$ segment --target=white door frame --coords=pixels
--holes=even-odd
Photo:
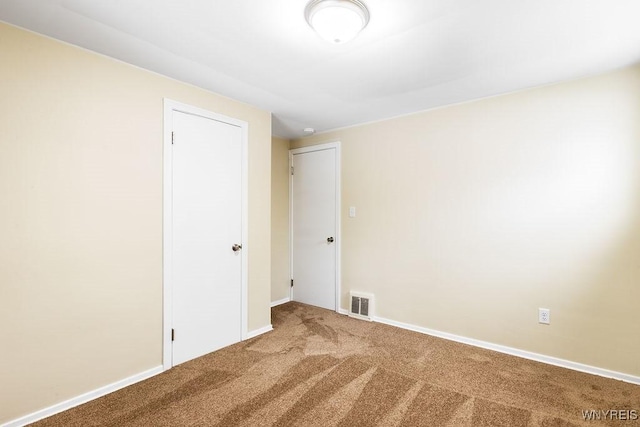
[[[315,145],[289,150],[289,165],[290,171],[293,164],[293,155],[330,149],[335,149],[336,157],[335,179],[336,187],[335,213],[336,235],[337,241],[335,259],[336,272],[335,283],[335,311],[340,313],[341,297],[341,194],[341,141],[333,141]],[[291,173],[289,173],[289,245],[290,279],[294,280],[293,273],[293,178]],[[294,301],[294,294],[295,284],[290,289],[290,300]]]
[[[172,298],[173,290],[172,275],[173,271],[172,248],[173,241],[172,230],[172,170],[173,166],[172,157],[172,133],[173,123],[172,119],[174,111],[199,116],[240,127],[241,131],[242,168],[241,175],[242,206],[241,251],[241,339],[246,341],[248,333],[248,311],[247,307],[248,281],[248,142],[248,123],[240,120],[215,113],[196,107],[184,104],[164,98],[163,178],[163,330],[162,334],[163,340],[163,369],[167,370],[173,366],[172,355],[172,343],[171,339],[173,302]]]

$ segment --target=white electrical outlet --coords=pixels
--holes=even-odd
[[[550,309],[543,308],[539,308],[539,323],[544,324],[550,324]]]

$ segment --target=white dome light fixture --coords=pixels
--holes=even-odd
[[[309,25],[324,39],[335,44],[340,44],[345,43],[353,39],[368,24],[370,16],[366,6],[360,0],[311,0],[305,8],[305,17]]]

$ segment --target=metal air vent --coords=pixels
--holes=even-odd
[[[353,292],[353,290],[350,294],[350,305],[349,316],[352,317],[371,321],[373,314],[373,294],[358,292]]]

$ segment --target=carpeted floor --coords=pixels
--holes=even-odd
[[[272,309],[274,331],[183,364],[150,379],[39,422],[37,426],[318,426],[456,426],[555,427],[608,425],[619,426],[640,425],[640,420],[583,421],[583,410],[640,410],[640,386],[572,371],[444,340],[380,324],[352,319],[334,312],[297,303],[288,303]]]

